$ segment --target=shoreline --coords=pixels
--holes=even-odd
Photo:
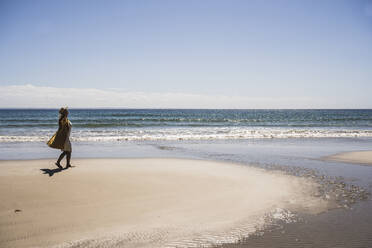
[[[0,203],[0,245],[16,247],[30,246],[51,247],[70,247],[76,245],[86,246],[93,243],[97,246],[105,244],[111,247],[131,246],[142,247],[159,247],[170,246],[187,247],[193,244],[212,246],[217,244],[234,242],[266,225],[265,218],[270,214],[284,218],[292,216],[291,212],[320,213],[332,208],[332,203],[315,196],[318,185],[312,180],[232,163],[192,159],[156,158],[133,158],[129,159],[113,158],[100,158],[98,159],[74,159],[73,168],[59,171],[54,165],[54,160],[46,159],[0,161]]]

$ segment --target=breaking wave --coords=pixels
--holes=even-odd
[[[364,137],[372,137],[372,130],[327,129],[294,129],[272,128],[261,128],[225,127],[189,127],[187,128],[162,128],[142,129],[144,128],[109,130],[105,129],[99,130],[73,130],[71,137],[71,141],[86,142],[104,142],[127,141],[148,141],[169,140],[173,141],[180,140],[215,140],[258,139],[287,138],[341,138]],[[0,135],[0,142],[45,142],[50,138],[53,132],[49,130],[41,131],[40,130],[34,133],[30,132],[24,134],[8,135]]]

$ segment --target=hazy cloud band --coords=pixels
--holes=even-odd
[[[329,99],[324,100],[305,97],[300,97],[296,98],[290,97],[271,98],[265,97],[246,97],[240,96],[210,95],[168,92],[163,93],[151,92],[130,92],[117,89],[69,88],[62,88],[28,85],[16,85],[0,86],[0,108],[57,108],[61,106],[68,106],[72,108],[238,108],[242,109],[267,108],[341,108],[344,106],[337,106]]]

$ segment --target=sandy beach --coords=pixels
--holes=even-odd
[[[314,196],[317,190],[317,184],[310,180],[240,165],[198,160],[172,159],[75,159],[73,168],[62,170],[56,169],[52,160],[0,161],[0,247],[168,247],[190,247],[196,245],[208,246],[224,242],[233,242],[263,226],[267,215],[271,214],[278,218],[286,218],[287,210],[295,212],[319,213],[331,207],[330,203]]]
[[[352,163],[368,165],[372,165],[372,151],[359,151],[355,152],[351,152],[339,153],[331,156],[325,157],[325,160],[336,161],[341,162]]]

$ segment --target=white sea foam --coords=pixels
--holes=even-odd
[[[179,140],[217,140],[240,139],[294,138],[340,138],[363,137],[372,137],[372,130],[331,129],[299,129],[277,128],[219,127],[203,127],[199,128],[167,128],[145,129],[92,130],[73,130],[70,140],[77,142],[106,142],[129,141],[147,141],[168,140],[172,141]],[[39,132],[29,135],[0,135],[0,142],[45,142],[54,134],[49,131],[44,132]]]

